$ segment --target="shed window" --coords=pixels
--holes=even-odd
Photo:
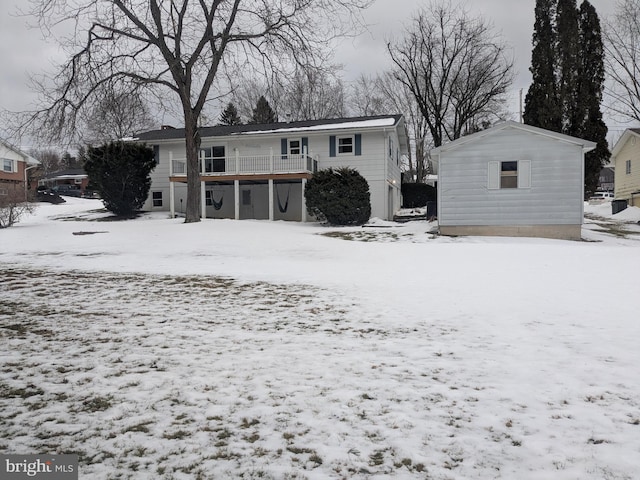
[[[504,189],[507,188],[518,188],[518,161],[507,161],[505,162],[501,162],[500,183],[500,188]]]
[[[152,192],[152,203],[153,207],[162,207],[163,205],[163,196],[162,191],[156,191]]]
[[[626,166],[626,174],[629,175],[631,174],[631,160],[627,160],[626,163],[625,168]]]
[[[505,161],[499,162],[497,161],[489,162],[488,167],[488,189],[492,190],[505,189],[523,189],[531,187],[531,160],[520,160],[518,161]]]

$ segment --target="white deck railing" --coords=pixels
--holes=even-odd
[[[223,159],[200,159],[201,174],[211,176],[265,174],[304,173],[315,173],[317,169],[317,160],[308,155],[300,154],[296,155],[259,155],[227,157]],[[186,158],[174,158],[170,155],[170,176],[186,176]]]

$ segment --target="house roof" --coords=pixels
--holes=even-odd
[[[62,170],[50,173],[44,176],[42,179],[56,179],[60,180],[64,179],[87,178],[87,175],[84,169],[65,169],[67,170]]]
[[[438,155],[443,152],[453,150],[465,144],[479,140],[507,129],[516,129],[528,132],[534,134],[581,146],[585,153],[596,148],[596,143],[578,138],[525,124],[513,121],[506,121],[493,126],[488,129],[465,136],[431,150],[431,155]]]
[[[615,163],[615,158],[620,152],[620,151],[631,137],[640,137],[640,128],[629,128],[624,131],[623,135],[619,138],[611,152],[612,163]]]
[[[24,158],[24,161],[28,164],[33,165],[37,165],[41,163],[38,160],[32,157],[4,139],[0,138],[0,144],[13,151]]]
[[[216,137],[250,134],[267,134],[297,132],[308,132],[324,130],[337,130],[359,128],[375,128],[394,127],[404,120],[402,115],[385,115],[379,116],[358,117],[288,122],[282,122],[271,124],[243,125],[200,127],[201,138]],[[163,140],[183,139],[185,135],[185,128],[169,128],[150,131],[139,134],[135,140],[149,142]]]

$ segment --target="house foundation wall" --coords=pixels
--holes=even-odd
[[[516,226],[439,226],[440,235],[451,236],[496,236],[519,237],[533,237],[570,240],[581,240],[581,225],[521,225]]]

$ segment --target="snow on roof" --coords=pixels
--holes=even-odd
[[[258,134],[273,133],[296,132],[308,131],[331,130],[336,130],[354,128],[363,128],[386,127],[395,125],[396,120],[392,117],[387,118],[367,120],[362,120],[350,122],[345,122],[333,124],[328,124],[299,127],[287,127],[275,129],[251,131],[249,132],[239,132],[233,134],[235,135]]]

